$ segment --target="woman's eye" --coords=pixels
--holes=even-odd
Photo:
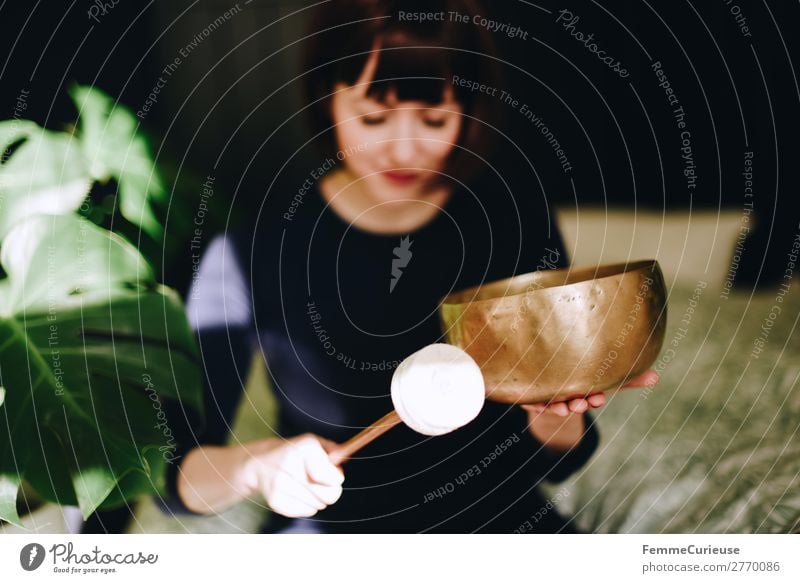
[[[439,118],[424,118],[424,123],[428,126],[434,128],[440,128],[445,126],[446,122],[446,117],[441,117]]]
[[[373,126],[382,124],[385,120],[385,116],[379,115],[374,115],[372,116],[361,116],[361,120],[364,125]]]

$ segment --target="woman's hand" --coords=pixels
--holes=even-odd
[[[565,401],[528,405],[521,405],[529,414],[529,429],[532,435],[548,448],[561,452],[571,449],[579,444],[585,431],[583,413],[590,408],[598,408],[604,406],[606,402],[606,396],[604,392],[590,394],[584,398],[572,399]],[[652,387],[658,383],[660,379],[659,375],[651,369],[633,379],[628,383],[613,391],[633,388]]]
[[[605,391],[591,394],[584,398],[577,398],[563,401],[521,406],[530,413],[541,413],[552,414],[561,417],[566,417],[573,413],[583,413],[591,408],[599,408],[605,405],[607,400]],[[660,378],[657,372],[651,369],[634,378],[628,383],[618,388],[607,392],[615,392],[621,390],[633,388],[646,388],[654,386],[659,382]]]
[[[286,440],[268,440],[255,450],[243,466],[240,477],[248,491],[261,494],[269,507],[274,511],[288,517],[309,517],[337,501],[342,496],[343,471],[329,460],[328,452],[337,444],[316,435],[308,433]]]
[[[190,451],[182,463],[177,484],[178,494],[188,509],[200,513],[219,512],[245,498],[261,495],[272,510],[287,517],[308,517],[338,500],[342,493],[343,471],[330,461],[327,451],[333,448],[336,444],[318,436],[308,433],[289,439],[271,438],[229,446],[201,446]]]

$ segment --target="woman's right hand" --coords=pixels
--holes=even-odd
[[[337,444],[313,434],[307,433],[286,440],[273,438],[246,445],[247,454],[241,468],[240,478],[249,492],[262,495],[267,504],[273,511],[288,517],[309,517],[337,501],[342,496],[343,471],[329,460],[328,452]]]

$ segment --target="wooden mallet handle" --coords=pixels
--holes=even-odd
[[[367,427],[351,438],[336,447],[329,452],[329,457],[334,464],[339,465],[344,462],[356,452],[387,431],[402,421],[396,411],[393,410]]]

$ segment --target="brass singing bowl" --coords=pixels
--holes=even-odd
[[[657,357],[663,344],[666,325],[666,290],[662,272],[656,260],[573,269],[542,270],[451,293],[440,303],[439,316],[447,342],[463,349],[477,362],[483,374],[488,399],[504,403],[531,404],[570,399],[618,387],[647,370]]]

